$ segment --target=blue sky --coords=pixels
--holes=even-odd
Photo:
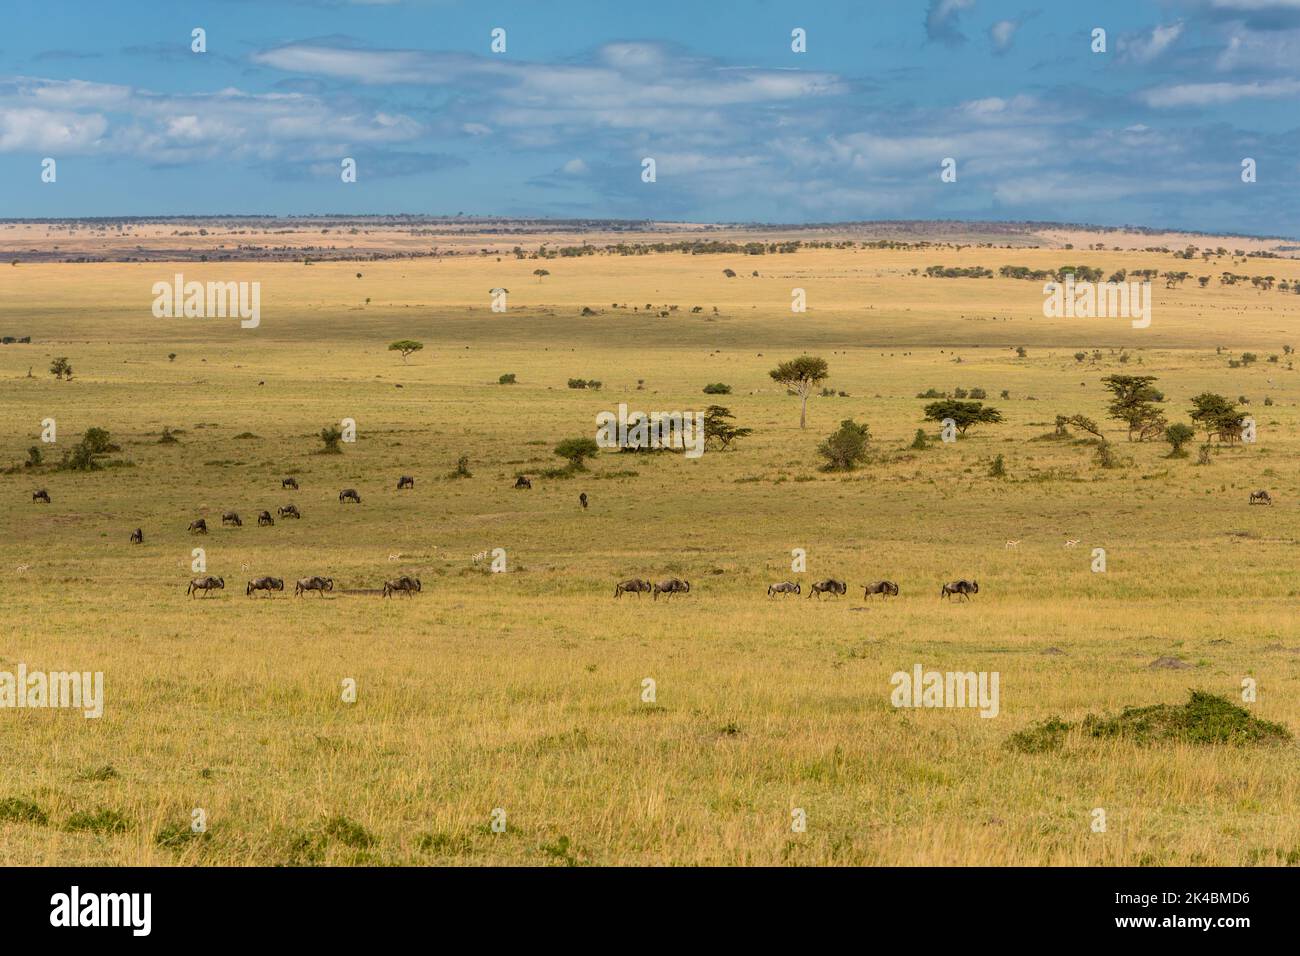
[[[779,222],[949,218],[1058,220],[1300,235],[1300,0],[901,0],[584,2],[467,3],[433,0],[140,0],[6,0],[0,25],[0,217],[220,214],[402,213]],[[357,159],[358,182],[340,182],[341,158]],[[58,160],[57,183],[40,182],[44,157]],[[957,159],[957,182],[940,182],[940,161]],[[207,53],[189,50],[194,27],[207,30]],[[641,182],[641,160],[656,158],[657,182]],[[791,51],[791,29],[807,31],[807,53]],[[1255,159],[1258,182],[1241,182],[1241,161]],[[1090,51],[1095,27],[1106,29],[1107,52]],[[506,30],[506,53],[489,50],[495,27]]]

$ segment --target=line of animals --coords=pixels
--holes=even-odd
[[[616,584],[613,597],[618,598],[627,593],[637,594],[652,593],[652,598],[656,600],[660,594],[670,597],[675,594],[687,594],[691,591],[689,582],[678,578],[671,578],[654,584],[645,579],[629,579]],[[970,601],[971,595],[979,593],[979,586],[976,580],[962,579],[942,584],[940,596],[945,599],[955,595]],[[808,598],[816,596],[819,600],[823,594],[842,596],[847,594],[848,584],[840,579],[829,578],[811,583]],[[864,599],[877,594],[884,596],[896,596],[901,592],[898,583],[881,580],[864,585]],[[785,581],[769,585],[766,592],[769,598],[777,595],[802,594],[800,583]]]
[[[385,598],[401,593],[411,596],[422,591],[421,581],[417,578],[404,575],[393,581],[385,581],[381,594]],[[295,598],[312,591],[322,594],[334,591],[334,580],[328,577],[315,576],[297,580],[294,591]],[[208,575],[190,580],[186,594],[192,597],[201,592],[205,595],[214,590],[225,590],[224,577]],[[256,591],[284,591],[284,580],[273,576],[263,576],[248,580],[245,594],[251,598]]]

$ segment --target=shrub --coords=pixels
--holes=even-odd
[[[507,373],[500,376],[498,380],[498,384],[516,384],[516,374],[512,373]]]
[[[730,394],[732,390],[731,386],[721,383],[712,383],[706,385],[703,389],[704,394]]]
[[[869,439],[869,427],[865,424],[859,425],[851,419],[841,421],[840,427],[818,446],[817,453],[827,460],[822,470],[831,471],[850,471],[867,457],[867,443]]]
[[[473,477],[468,467],[469,459],[468,455],[463,454],[458,458],[456,467],[453,471],[449,473],[448,477],[453,479],[468,478]]]
[[[320,451],[321,454],[342,454],[342,449],[340,444],[343,436],[341,431],[337,427],[330,425],[322,429],[319,435],[324,447]]]
[[[587,437],[566,439],[557,444],[554,450],[554,454],[567,460],[570,468],[576,471],[586,471],[585,460],[596,456],[599,452],[599,447],[594,439]]]
[[[1000,454],[995,458],[990,467],[989,472],[990,477],[998,478],[1005,477],[1006,473],[1005,467],[1004,456]]]

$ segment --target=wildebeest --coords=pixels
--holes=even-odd
[[[638,579],[630,579],[617,583],[614,592],[614,597],[618,598],[623,593],[648,593],[652,591],[652,585],[648,580]]]
[[[338,499],[341,504],[349,500],[355,503],[361,503],[361,498],[355,489],[344,489],[339,494]]]
[[[801,584],[786,581],[784,582],[770,584],[767,590],[767,595],[770,597],[776,594],[801,594]]]
[[[212,590],[217,589],[224,589],[224,578],[208,576],[192,579],[187,589],[187,594],[192,596],[202,591],[206,594]]]
[[[688,581],[676,578],[672,578],[656,583],[653,588],[653,599],[657,600],[657,597],[662,593],[670,596],[674,594],[685,594],[690,592],[690,585]]]
[[[193,533],[207,534],[208,530],[205,519],[201,518],[190,523],[188,530]]]
[[[33,503],[38,502],[50,503],[50,497],[47,490],[43,489],[35,491],[32,495],[32,499]]]
[[[300,513],[294,504],[288,504],[277,509],[281,518],[290,517],[296,519],[300,519],[301,517]]]
[[[513,487],[516,489],[531,489],[532,486],[530,480],[525,476],[519,475]]]
[[[247,583],[246,590],[246,595],[251,596],[254,591],[262,590],[269,591],[283,591],[284,587],[283,579],[267,576],[263,576],[251,580]]]
[[[882,580],[869,583],[864,586],[864,599],[874,594],[880,594],[886,596],[897,596],[899,593],[899,588],[897,584],[889,581]]]
[[[401,490],[405,488],[414,488],[414,478],[411,476],[400,476],[397,486],[397,490]]]
[[[811,585],[809,594],[810,600],[814,595],[820,600],[822,593],[828,593],[840,596],[847,594],[847,586],[846,582],[835,579],[826,579],[815,582]]]
[[[274,526],[274,519],[269,511],[263,510],[258,517],[257,522],[259,526]]]
[[[579,499],[580,503],[583,509],[587,509],[589,502],[587,494],[584,492],[579,494]]]
[[[298,490],[299,486],[296,478],[291,476],[282,479],[282,489],[289,488],[296,490]]]
[[[242,527],[242,520],[236,512],[228,511],[223,513],[221,520],[222,525],[232,524],[238,527]]]
[[[138,528],[131,534],[130,539],[131,543],[136,544],[143,544],[143,532],[141,528]]]
[[[941,591],[941,598],[947,598],[954,594],[958,595],[969,600],[971,595],[979,592],[979,587],[977,581],[963,579],[943,584]]]
[[[1252,505],[1257,504],[1272,505],[1272,500],[1270,493],[1266,490],[1259,490],[1250,494],[1248,503]]]
[[[410,596],[422,590],[422,585],[418,578],[403,576],[394,581],[386,581],[383,588],[382,597],[390,597],[393,593],[403,592]]]
[[[299,579],[296,583],[295,592],[295,596],[300,596],[307,591],[329,592],[333,590],[334,584],[333,579],[319,576],[315,576],[305,579]]]

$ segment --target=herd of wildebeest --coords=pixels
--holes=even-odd
[[[632,578],[616,583],[613,595],[652,593],[653,599],[691,593],[690,581],[672,577],[655,583],[647,579]],[[946,599],[955,596],[968,600],[980,591],[977,580],[958,579],[941,585],[940,597]],[[409,596],[422,591],[420,579],[405,575],[391,581],[386,581],[380,593],[385,598],[401,592]],[[842,596],[847,594],[848,586],[844,580],[827,578],[811,583],[808,596],[820,599],[823,595]],[[294,595],[298,597],[309,591],[320,593],[333,592],[334,580],[328,577],[315,576],[296,580]],[[192,579],[186,589],[189,596],[225,589],[225,578],[211,575]],[[257,591],[284,591],[284,580],[269,575],[248,580],[245,594],[250,597]],[[899,584],[886,580],[877,580],[862,586],[864,600],[874,595],[897,596],[900,592]],[[803,594],[800,583],[783,581],[768,585],[767,596]],[[1268,490],[1257,490],[1249,495],[1249,504],[1272,505],[1273,500]],[[340,503],[361,504],[361,497],[354,488],[340,490],[338,497]],[[224,511],[221,518],[222,526],[242,527],[242,519],[236,511]],[[291,503],[276,509],[281,518],[302,519],[298,508]],[[189,523],[189,533],[208,534],[208,525],[203,517]],[[258,526],[272,526],[276,523],[270,512],[264,509],[257,517]],[[32,493],[32,502],[50,504],[51,497],[45,488]],[[397,486],[398,490],[414,489],[415,479],[410,476],[400,476]],[[281,489],[300,490],[295,477],[282,478]],[[143,528],[138,528],[129,535],[132,544],[144,544]],[[519,476],[513,487],[517,489],[532,489],[531,481],[525,476]],[[589,496],[584,492],[578,496],[582,509],[589,508]]]

